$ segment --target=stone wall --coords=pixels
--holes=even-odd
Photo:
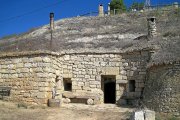
[[[35,104],[47,104],[49,98],[52,98],[52,88],[57,85],[57,94],[60,95],[55,97],[62,99],[62,95],[65,91],[63,81],[65,79],[70,79],[72,82],[72,90],[68,92],[75,93],[81,95],[94,95],[99,97],[99,103],[103,103],[104,96],[103,91],[102,76],[113,76],[116,84],[115,89],[116,98],[116,102],[120,104],[128,99],[138,99],[141,95],[142,91],[144,87],[144,82],[146,75],[146,65],[149,59],[149,55],[147,51],[138,51],[136,52],[119,54],[121,53],[79,53],[65,54],[61,55],[56,53],[30,53],[15,55],[0,55],[0,86],[7,86],[12,87],[10,96],[5,98],[5,100],[17,101],[21,101],[26,103]],[[129,91],[129,80],[135,80],[135,86],[134,91]]]
[[[145,52],[134,52],[126,54],[107,53],[103,54],[73,54],[65,55],[58,59],[61,59],[62,63],[62,80],[63,82],[63,78],[70,78],[72,82],[72,92],[79,92],[86,91],[94,93],[98,93],[101,97],[101,103],[103,103],[103,95],[102,76],[115,76],[116,82],[116,102],[121,104],[122,100],[129,99],[135,99],[139,98],[144,87],[144,82],[146,75],[146,65],[149,59],[149,55],[147,51],[143,51]],[[129,90],[129,80],[135,80],[135,91],[131,92]]]
[[[154,66],[149,69],[148,78],[145,84],[144,95],[144,102],[147,107],[156,111],[163,112],[170,112],[175,113],[175,112],[179,113],[180,111],[180,63],[175,63],[172,65],[168,65]]]
[[[18,102],[22,102],[30,104],[47,104],[47,99],[52,97],[52,93],[51,92],[53,87],[55,83],[56,73],[58,72],[57,69],[58,65],[53,61],[56,61],[55,57],[50,55],[38,54],[39,55],[30,54],[26,54],[28,55],[6,56],[1,56],[0,61],[0,86],[7,86],[12,87],[10,96],[4,97],[5,100],[8,100]]]

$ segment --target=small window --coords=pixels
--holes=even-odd
[[[72,91],[72,82],[70,78],[65,78],[63,79],[64,91]]]
[[[135,92],[135,80],[130,80],[129,83],[129,92]]]

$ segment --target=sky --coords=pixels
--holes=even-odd
[[[98,11],[98,7],[99,3],[104,5],[104,9],[107,10],[107,7],[108,3],[112,0],[0,0],[0,38],[4,36],[10,35],[13,34],[19,34],[27,31],[33,28],[36,28],[45,25],[49,23],[49,14],[50,12],[54,12],[55,16],[55,20],[60,20],[58,19],[73,17],[91,12]],[[174,2],[179,2],[180,4],[180,0],[151,0],[151,4],[155,5],[158,4],[170,4]],[[145,0],[124,0],[126,6],[130,6],[131,5],[133,1],[139,2],[143,2]]]

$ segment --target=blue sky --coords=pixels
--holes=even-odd
[[[99,4],[103,4],[106,10],[107,8],[107,4],[112,0],[0,0],[0,37],[12,34],[17,34],[28,31],[29,29],[38,27],[49,23],[49,13],[54,11],[55,15],[55,20],[61,19],[64,18],[71,17],[87,13],[93,11],[97,11],[98,7]],[[180,0],[151,0],[152,4],[156,4],[160,3],[162,4],[171,3],[175,1],[176,1],[180,2]],[[134,1],[136,1],[141,2],[145,0],[124,0],[125,3],[128,7]],[[26,15],[26,13],[30,13],[32,11],[37,11],[32,13]],[[15,18],[11,19],[12,17],[16,17]],[[23,16],[21,17],[17,17],[18,16]],[[57,5],[52,5],[55,4]],[[48,6],[51,5],[53,6]],[[48,8],[43,8],[46,7]]]

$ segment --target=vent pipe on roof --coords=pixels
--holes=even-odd
[[[54,13],[50,13],[50,30],[54,30]]]
[[[99,7],[99,17],[104,17],[104,9],[102,4],[100,4]]]
[[[156,18],[154,17],[149,17],[148,19],[147,17],[148,25],[148,35],[149,37],[153,37],[157,36],[157,34],[156,29],[157,31],[156,24]]]
[[[174,2],[173,5],[176,10],[177,8],[178,10],[179,6],[178,2]]]
[[[110,3],[108,3],[108,15],[110,15]]]

